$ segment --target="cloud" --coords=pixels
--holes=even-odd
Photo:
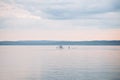
[[[39,18],[41,17],[37,16],[32,15],[29,11],[16,7],[18,6],[8,4],[8,3],[1,2],[0,5],[0,9],[1,13],[0,11],[0,17],[11,18],[24,18],[37,19],[41,19]]]
[[[44,5],[46,6],[42,8],[42,12],[47,15],[45,17],[45,18],[54,19],[77,19],[86,18],[92,15],[96,14],[100,14],[110,12],[116,11],[120,10],[120,9],[117,4],[119,3],[115,3],[118,1],[108,0],[104,1],[106,0],[100,0],[98,3],[97,0],[89,0],[91,1],[87,0],[73,0],[69,1],[67,0],[68,2],[68,4],[67,2],[65,6],[64,1],[62,5],[61,2],[58,6],[59,1],[57,4],[52,4],[57,2],[52,2],[48,4],[48,1],[47,4],[49,5]]]
[[[32,22],[32,24],[36,21],[41,21],[41,17],[39,16],[33,15],[32,13],[25,9],[19,7],[14,4],[9,3],[1,1],[0,2],[0,12],[1,10],[0,15],[0,27],[1,29],[8,28],[12,28],[10,29],[17,28],[15,29],[19,28],[17,29],[21,28],[25,28],[23,27],[28,28],[28,26],[30,26]]]
[[[116,39],[120,39],[119,34],[117,37],[117,33],[118,35],[120,31],[120,22],[119,24],[120,18],[120,0],[72,0],[5,0],[1,0],[0,3],[0,34],[1,38],[0,40],[12,40],[31,39],[55,39],[61,40],[59,39],[66,40],[81,40],[104,39],[109,40]]]
[[[120,29],[113,29],[115,30],[111,29],[107,30],[94,29],[90,29],[86,30],[87,29],[80,29],[82,30],[77,30],[73,31],[75,30],[58,31],[54,31],[44,30],[46,31],[40,30],[21,30],[23,31],[17,30],[0,30],[0,40],[120,40],[120,36],[117,34],[120,34]]]
[[[105,29],[114,28],[120,28],[120,24],[119,22],[120,18],[119,13],[120,15],[119,9],[120,11],[119,0],[100,0],[98,3],[98,0],[5,0],[0,2],[0,9],[2,12],[1,11],[0,16],[1,25],[0,27],[3,28],[5,27],[13,29],[13,28],[20,29],[24,28],[28,29],[33,28],[40,29],[59,30],[67,30],[75,28],[75,29],[79,29],[86,28],[86,29],[93,28]]]
[[[25,1],[21,0],[17,0],[15,1],[11,1],[11,3],[12,3],[19,7],[29,11],[35,15],[40,16],[44,18],[51,19],[76,19],[87,18],[87,16],[91,16],[91,15],[104,13],[116,11],[120,10],[119,1],[120,0],[100,0],[99,2],[96,0],[23,0]],[[7,3],[7,0],[6,1]]]

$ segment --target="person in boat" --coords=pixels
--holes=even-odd
[[[63,46],[61,45],[58,47],[61,49],[63,49]]]
[[[70,46],[68,46],[68,49],[70,49]]]

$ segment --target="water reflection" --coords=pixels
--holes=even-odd
[[[66,68],[68,69],[64,68],[60,68],[62,69],[59,69],[55,70],[57,69],[53,70],[55,69],[47,70],[44,74],[43,73],[42,80],[119,80],[120,78],[119,79],[120,72],[108,72],[102,71],[104,72],[93,71],[89,71],[89,69],[82,70],[77,68],[78,69],[74,68],[73,69],[71,68]]]
[[[118,46],[74,46],[70,49],[65,49],[67,48],[60,50],[55,48],[55,46],[11,46],[1,46],[0,49],[0,80],[120,80],[120,61],[119,63],[120,57],[120,47]]]

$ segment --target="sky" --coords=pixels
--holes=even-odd
[[[7,40],[70,40],[80,41],[87,40],[120,40],[120,0],[0,0],[0,41]]]

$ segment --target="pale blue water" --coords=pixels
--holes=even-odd
[[[67,49],[67,46],[65,46],[65,49],[56,49],[56,46],[0,46],[0,80],[120,80],[120,46],[72,46],[71,49]]]

